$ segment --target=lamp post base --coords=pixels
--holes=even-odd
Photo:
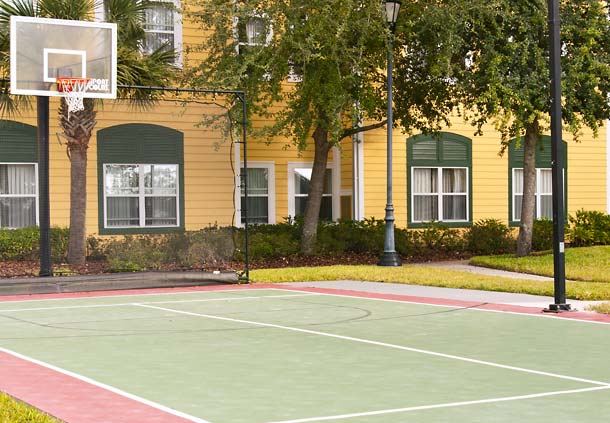
[[[570,304],[550,304],[548,308],[542,310],[545,312],[554,313],[559,313],[569,311],[574,311],[571,308]]]
[[[393,251],[394,252],[384,252],[378,263],[378,266],[390,266],[397,267],[402,265],[400,256],[397,252]]]

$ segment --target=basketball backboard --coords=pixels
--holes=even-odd
[[[56,77],[87,78],[89,82],[83,97],[92,98],[116,98],[117,44],[117,33],[116,24],[97,22],[64,20],[18,16],[11,16],[10,38],[11,72],[11,94],[45,96],[60,96],[65,95],[57,88]]]

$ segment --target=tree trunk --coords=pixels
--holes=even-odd
[[[69,264],[84,264],[86,257],[86,200],[87,194],[86,190],[87,164],[87,149],[74,148],[70,150],[70,168],[71,176],[70,195],[70,224],[69,237],[68,260]]]
[[[63,131],[62,136],[67,142],[67,148],[71,163],[70,208],[70,227],[68,251],[68,263],[73,264],[83,264],[86,259],[86,203],[87,193],[86,189],[87,179],[87,151],[93,130],[97,122],[93,99],[86,98],[83,102],[84,110],[69,113],[65,100],[61,98],[59,113],[60,125]]]
[[[314,154],[314,160],[309,188],[307,204],[305,210],[302,232],[301,247],[301,252],[306,255],[310,255],[314,254],[319,216],[324,188],[324,182],[329,152],[332,146],[328,141],[328,131],[318,126],[313,135],[315,147]]]
[[[531,254],[532,243],[533,225],[535,214],[536,169],[535,155],[536,147],[540,136],[538,122],[537,120],[527,126],[524,141],[523,152],[524,150],[523,175],[523,192],[520,224],[517,244],[516,257],[523,257]]]

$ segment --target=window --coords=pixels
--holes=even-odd
[[[252,16],[246,19],[234,18],[234,35],[238,45],[238,53],[242,54],[249,48],[268,45],[270,41],[273,33],[267,21],[264,16]]]
[[[160,0],[151,2],[145,14],[145,22],[144,27],[146,36],[143,49],[146,54],[149,54],[164,46],[168,49],[177,50],[178,43],[176,39],[177,15],[173,0]]]
[[[270,224],[275,223],[275,217],[274,204],[275,200],[274,189],[274,163],[248,162],[248,201],[247,206],[248,222],[256,224]],[[244,185],[242,181],[241,186],[241,206],[243,210],[245,204],[246,206]],[[241,224],[245,224],[244,214],[241,212]],[[241,172],[242,178],[245,173],[245,169],[242,167]]]
[[[114,235],[156,233],[165,233],[184,229],[184,157],[183,134],[171,128],[156,125],[132,123],[114,126],[100,130],[97,136],[99,233],[105,235]]]
[[[35,164],[31,163],[0,163],[0,228],[18,228],[37,225],[37,168]]]
[[[544,135],[536,149],[535,203],[534,210],[536,219],[548,218],[552,220],[552,180],[551,157],[551,138]],[[516,140],[512,140],[509,145],[509,184],[510,196],[509,201],[510,205],[509,216],[512,225],[518,225],[521,219],[523,196],[523,146],[520,142],[517,148]],[[567,163],[567,143],[563,142],[564,154],[564,163]],[[564,168],[564,200],[566,195],[565,185],[566,171]]]
[[[412,168],[413,205],[412,222],[447,221],[466,221],[468,217],[468,198],[467,181],[468,169],[464,168]]]
[[[296,216],[303,215],[307,204],[309,188],[312,172],[312,168],[303,166],[302,164],[298,164],[289,166],[289,216]],[[326,169],[323,194],[320,210],[320,220],[333,221],[333,190],[332,169]]]
[[[176,51],[176,62],[181,64],[182,58],[182,30],[181,15],[179,11],[180,5],[180,0],[154,0],[149,3],[144,15],[144,24],[145,38],[142,47],[143,54],[149,54],[164,46],[168,49],[172,49]],[[95,11],[95,16],[97,20],[104,21],[104,2],[96,2]]]
[[[157,227],[178,226],[178,166],[156,164],[152,165],[134,164],[106,164],[104,175],[105,207],[105,216],[106,227]]]
[[[552,169],[536,169],[535,215],[537,219],[543,218],[552,219]],[[513,215],[512,221],[520,221],[523,196],[523,169],[519,168],[513,168]]]
[[[408,140],[408,153],[409,183],[408,187],[410,203],[408,208],[409,222],[413,228],[427,222],[440,221],[453,226],[462,226],[471,222],[471,183],[470,179],[471,169],[471,143],[469,139],[450,133],[442,133],[437,136],[429,136],[419,135]]]

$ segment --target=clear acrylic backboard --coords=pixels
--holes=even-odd
[[[117,45],[117,33],[116,24],[110,23],[12,16],[10,32],[11,42],[10,48],[11,66],[10,73],[11,93],[19,95],[52,96],[65,96],[58,88],[56,78],[85,78],[89,81],[83,97],[109,99],[116,98]]]

